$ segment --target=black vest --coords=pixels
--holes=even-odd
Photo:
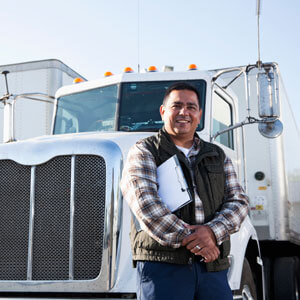
[[[221,148],[213,144],[200,140],[200,150],[196,157],[194,172],[194,177],[196,188],[202,202],[205,216],[205,223],[211,220],[216,212],[220,210],[223,202],[225,182],[224,164],[225,154]],[[132,222],[131,235],[131,241],[133,260],[136,261],[140,260],[168,262],[169,263],[186,264],[199,259],[184,247],[176,248],[166,247],[161,245],[148,235],[146,232],[137,230],[136,222]],[[175,146],[170,137],[164,130],[160,130],[157,135],[149,137],[140,141],[153,155],[158,166],[175,154],[178,158],[191,193],[194,200],[194,193],[192,175],[188,161],[184,154]],[[206,265],[208,271],[220,271],[229,268],[228,257],[230,249],[230,241],[225,241],[220,246],[220,256],[217,260]],[[193,200],[192,202],[175,212],[178,217],[190,225],[195,225],[195,206]]]

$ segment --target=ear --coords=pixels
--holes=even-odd
[[[164,112],[165,114],[165,109],[164,105],[161,105],[160,108],[160,112],[161,118],[163,121]]]

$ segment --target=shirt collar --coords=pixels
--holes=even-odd
[[[199,137],[195,135],[194,138],[192,147],[187,156],[190,157],[190,156],[194,156],[198,154],[200,150],[200,139]]]

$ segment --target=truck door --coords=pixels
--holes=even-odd
[[[211,122],[211,136],[212,136],[219,131],[227,128],[236,123],[237,119],[237,111],[235,107],[235,100],[228,94],[219,88],[217,87],[213,90],[212,97]],[[239,143],[237,134],[237,130],[231,130],[218,136],[213,142],[220,146],[224,150],[226,154],[232,161],[239,176],[242,173],[240,169],[239,171],[240,165],[238,162],[239,156],[239,146],[238,148]],[[239,177],[240,181],[242,179]]]

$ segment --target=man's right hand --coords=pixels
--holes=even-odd
[[[187,228],[194,232],[182,240],[182,246],[186,246],[186,248],[196,255],[201,255],[206,263],[211,262],[215,260],[219,257],[220,253],[216,240],[215,236],[213,232],[209,226],[201,225],[188,225]]]

